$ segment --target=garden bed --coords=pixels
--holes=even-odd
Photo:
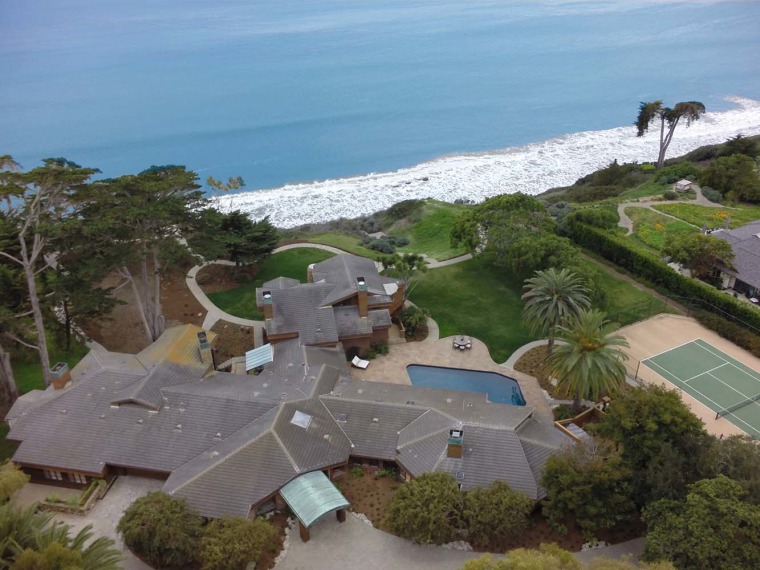
[[[103,498],[108,488],[106,481],[102,479],[93,479],[89,485],[78,494],[68,499],[59,498],[54,494],[47,497],[40,504],[40,509],[44,511],[53,512],[59,512],[78,515],[82,516],[88,513],[99,499]]]

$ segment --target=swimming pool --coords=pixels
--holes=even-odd
[[[490,372],[412,364],[407,366],[407,372],[413,385],[426,387],[485,393],[490,402],[522,406],[527,405],[517,381],[501,374]]]

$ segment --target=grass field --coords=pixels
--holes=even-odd
[[[322,250],[309,248],[298,248],[274,254],[261,265],[254,281],[242,285],[233,289],[208,294],[209,299],[218,307],[226,312],[239,317],[257,320],[263,320],[263,315],[256,310],[255,289],[265,282],[280,276],[294,278],[306,283],[307,269],[310,264],[319,262],[334,256],[334,254]]]
[[[337,232],[326,232],[309,236],[304,240],[311,243],[317,243],[332,246],[353,254],[374,259],[381,255],[380,253],[369,249],[363,246],[359,237]]]
[[[662,204],[653,207],[657,210],[669,214],[701,228],[705,225],[710,228],[721,227],[726,217],[730,216],[729,228],[735,228],[752,221],[760,219],[760,206],[740,205],[736,207],[715,208],[690,204]]]
[[[35,389],[44,389],[40,363],[36,352],[24,356],[23,359],[12,358],[12,366],[18,390],[22,394]],[[58,362],[67,362],[70,370],[90,351],[85,346],[72,340],[72,349],[68,352],[59,348],[52,335],[48,335],[48,343],[51,366]]]
[[[634,236],[646,245],[659,251],[663,247],[668,236],[679,236],[697,232],[699,229],[680,220],[675,220],[646,208],[640,208],[630,207],[625,209],[628,216],[634,221]]]
[[[462,255],[467,252],[462,248],[452,248],[449,237],[453,225],[457,217],[466,207],[433,200],[428,200],[423,209],[421,219],[406,229],[400,228],[396,229],[392,227],[387,233],[396,236],[409,238],[410,242],[407,246],[398,249],[402,252],[424,254],[439,261]]]
[[[521,299],[522,279],[517,278],[509,269],[493,266],[490,256],[481,256],[468,261],[432,270],[418,276],[418,282],[411,295],[411,301],[427,309],[439,326],[441,337],[459,334],[471,335],[483,341],[488,347],[494,361],[503,363],[517,348],[534,339],[522,322],[522,303]]]
[[[624,202],[644,198],[660,199],[665,191],[671,189],[671,185],[656,183],[653,178],[652,180],[646,182],[637,187],[629,189],[624,192],[619,196],[614,199],[617,202]]]
[[[519,347],[537,338],[529,332],[522,322],[523,303],[521,299],[523,280],[507,268],[493,266],[490,256],[481,256],[472,260],[441,268],[431,270],[416,277],[418,282],[410,297],[413,302],[429,310],[433,319],[438,323],[442,337],[458,334],[471,335],[483,341],[488,347],[492,357],[497,362],[503,362]],[[580,262],[595,275],[607,294],[606,302],[602,309],[616,322],[622,326],[641,320],[664,310],[666,303],[656,297],[609,273],[591,260],[585,258]]]

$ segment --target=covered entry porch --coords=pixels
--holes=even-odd
[[[302,475],[291,481],[280,490],[280,495],[299,520],[299,532],[301,539],[305,542],[310,541],[309,527],[326,515],[335,511],[339,522],[344,522],[346,517],[346,508],[350,504],[342,494],[322,471],[314,471]]]

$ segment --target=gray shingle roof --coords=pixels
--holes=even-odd
[[[405,405],[380,403],[352,400],[334,396],[324,396],[322,400],[333,416],[354,445],[352,455],[380,459],[395,460],[400,431],[427,411],[423,408]]]
[[[299,280],[291,278],[283,277],[278,277],[262,284],[262,289],[268,290],[277,289],[285,289],[296,286],[302,284]]]
[[[322,281],[336,285],[336,293],[330,294],[340,300],[340,295],[350,296],[358,291],[356,281],[357,277],[364,277],[368,288],[368,292],[374,294],[385,294],[383,287],[383,281],[378,273],[375,262],[370,259],[349,254],[341,254],[315,264],[312,270],[313,281],[318,282]]]
[[[756,288],[760,288],[760,219],[733,230],[719,230],[711,234],[730,243],[735,255],[734,264],[735,270],[726,269],[725,271],[734,275],[740,280]]]
[[[306,472],[342,462],[348,459],[351,451],[351,442],[332,417],[330,413],[321,400],[317,399],[309,399],[284,404],[274,425],[273,430],[294,462],[299,472]],[[312,418],[306,429],[292,423],[293,418],[296,411],[307,414]]]

